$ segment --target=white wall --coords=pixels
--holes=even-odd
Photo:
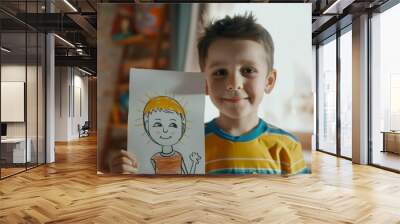
[[[55,128],[55,141],[68,141],[68,133],[69,103],[69,96],[68,96],[70,80],[69,73],[69,69],[66,67],[56,67],[55,70]]]
[[[12,65],[2,65],[1,68],[1,81],[11,81],[26,82],[25,77],[26,73],[25,68],[26,70],[25,65],[21,65],[16,64]],[[25,123],[23,122],[9,122],[11,123],[7,123],[7,137],[25,137]],[[33,69],[32,65],[27,67],[28,71],[28,74],[32,74],[31,72]],[[1,108],[1,110],[5,110],[8,108]],[[28,95],[32,95],[30,94],[28,93]]]
[[[79,72],[79,75],[76,75],[77,70],[75,70],[74,81],[73,86],[74,84],[74,90],[73,92],[74,96],[72,96],[74,100],[74,107],[72,112],[71,129],[72,127],[71,132],[72,138],[78,138],[79,133],[77,128],[78,124],[83,125],[85,121],[88,121],[88,76],[82,77]],[[81,109],[81,111],[78,110]],[[78,101],[80,100],[81,102]]]
[[[1,81],[20,81],[25,82],[25,65],[2,65],[1,68]],[[33,68],[28,66],[28,70]]]
[[[23,105],[21,109],[21,113],[26,113],[26,120],[22,122],[7,122],[7,137],[12,138],[24,138],[26,135],[31,144],[30,146],[32,153],[33,162],[36,162],[36,159],[39,158],[39,163],[44,163],[44,152],[45,148],[44,135],[45,134],[44,127],[45,123],[44,118],[44,89],[42,67],[30,66],[29,64],[26,68],[25,64],[3,64],[1,68],[2,82],[24,82],[26,85],[26,107],[23,101]],[[13,109],[9,107],[2,107],[1,110],[13,113],[13,111],[6,111]],[[2,95],[2,98],[7,96]],[[37,152],[39,154],[36,158]]]
[[[26,73],[25,69],[25,65],[20,65],[16,64],[14,65],[2,65],[1,68],[1,81],[12,81],[25,82],[25,75]],[[12,123],[7,123],[7,136],[10,137],[25,137],[25,123],[23,122],[10,122]],[[32,67],[27,67],[28,71],[32,69]],[[8,108],[1,108],[1,110],[5,110]],[[28,74],[30,74],[29,71]]]
[[[56,126],[55,139],[57,141],[67,141],[79,138],[78,128],[78,124],[83,125],[88,119],[88,78],[77,69],[69,67],[56,67],[56,80],[55,87],[56,85],[55,100],[55,122]],[[79,106],[81,106],[81,112],[80,114]]]

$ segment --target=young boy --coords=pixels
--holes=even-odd
[[[277,73],[273,68],[273,60],[274,48],[272,39],[268,31],[255,22],[253,15],[247,14],[243,16],[226,17],[211,24],[205,30],[204,35],[199,39],[198,46],[200,67],[206,78],[206,92],[220,112],[218,117],[205,125],[205,136],[206,174],[287,174],[306,173],[310,172],[305,163],[300,142],[291,134],[267,123],[258,117],[257,112],[264,95],[271,92],[275,84]],[[135,173],[136,159],[125,151],[121,151],[111,156],[109,165],[112,172],[123,173]]]

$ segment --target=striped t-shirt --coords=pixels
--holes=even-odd
[[[304,160],[301,145],[295,136],[283,130],[268,124],[261,119],[256,127],[246,134],[239,136],[233,136],[228,134],[218,127],[215,119],[205,125],[205,139],[206,171],[207,174],[285,174],[310,173]]]

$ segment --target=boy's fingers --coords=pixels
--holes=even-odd
[[[126,167],[130,167],[128,170],[132,171],[133,169],[137,168],[137,164],[136,157],[135,157],[128,152],[124,150],[119,150],[113,155],[111,160],[110,167],[112,167],[112,172],[117,173],[123,173],[123,169],[120,167],[124,166],[126,170]]]
[[[117,164],[119,165],[114,165],[110,166],[110,169],[111,173],[118,174],[122,173],[123,172],[122,165],[123,164]]]
[[[131,166],[127,165],[122,165],[122,173],[125,174],[135,174],[137,173],[137,169]]]
[[[118,165],[112,166],[111,171],[112,173],[119,174],[135,174],[137,173],[137,169],[129,165],[124,164],[120,164]]]
[[[122,164],[131,165],[131,166],[133,165],[131,160],[124,156],[120,157],[116,157],[112,162],[112,164],[113,166],[118,164]]]
[[[132,166],[136,168],[138,167],[138,162],[136,160],[132,162]]]
[[[120,153],[128,158],[132,161],[132,165],[135,166],[137,166],[137,161],[136,156],[133,155],[125,150],[120,150]]]

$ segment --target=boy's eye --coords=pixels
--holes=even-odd
[[[228,73],[226,69],[220,69],[216,70],[213,74],[214,77],[222,77],[227,75]]]
[[[251,75],[257,72],[258,71],[254,68],[249,66],[250,67],[245,67],[241,68],[241,74],[246,76],[247,75]]]
[[[177,128],[177,124],[176,123],[173,123],[169,124],[169,127]]]
[[[162,127],[162,124],[159,122],[155,122],[153,125],[153,127]]]

